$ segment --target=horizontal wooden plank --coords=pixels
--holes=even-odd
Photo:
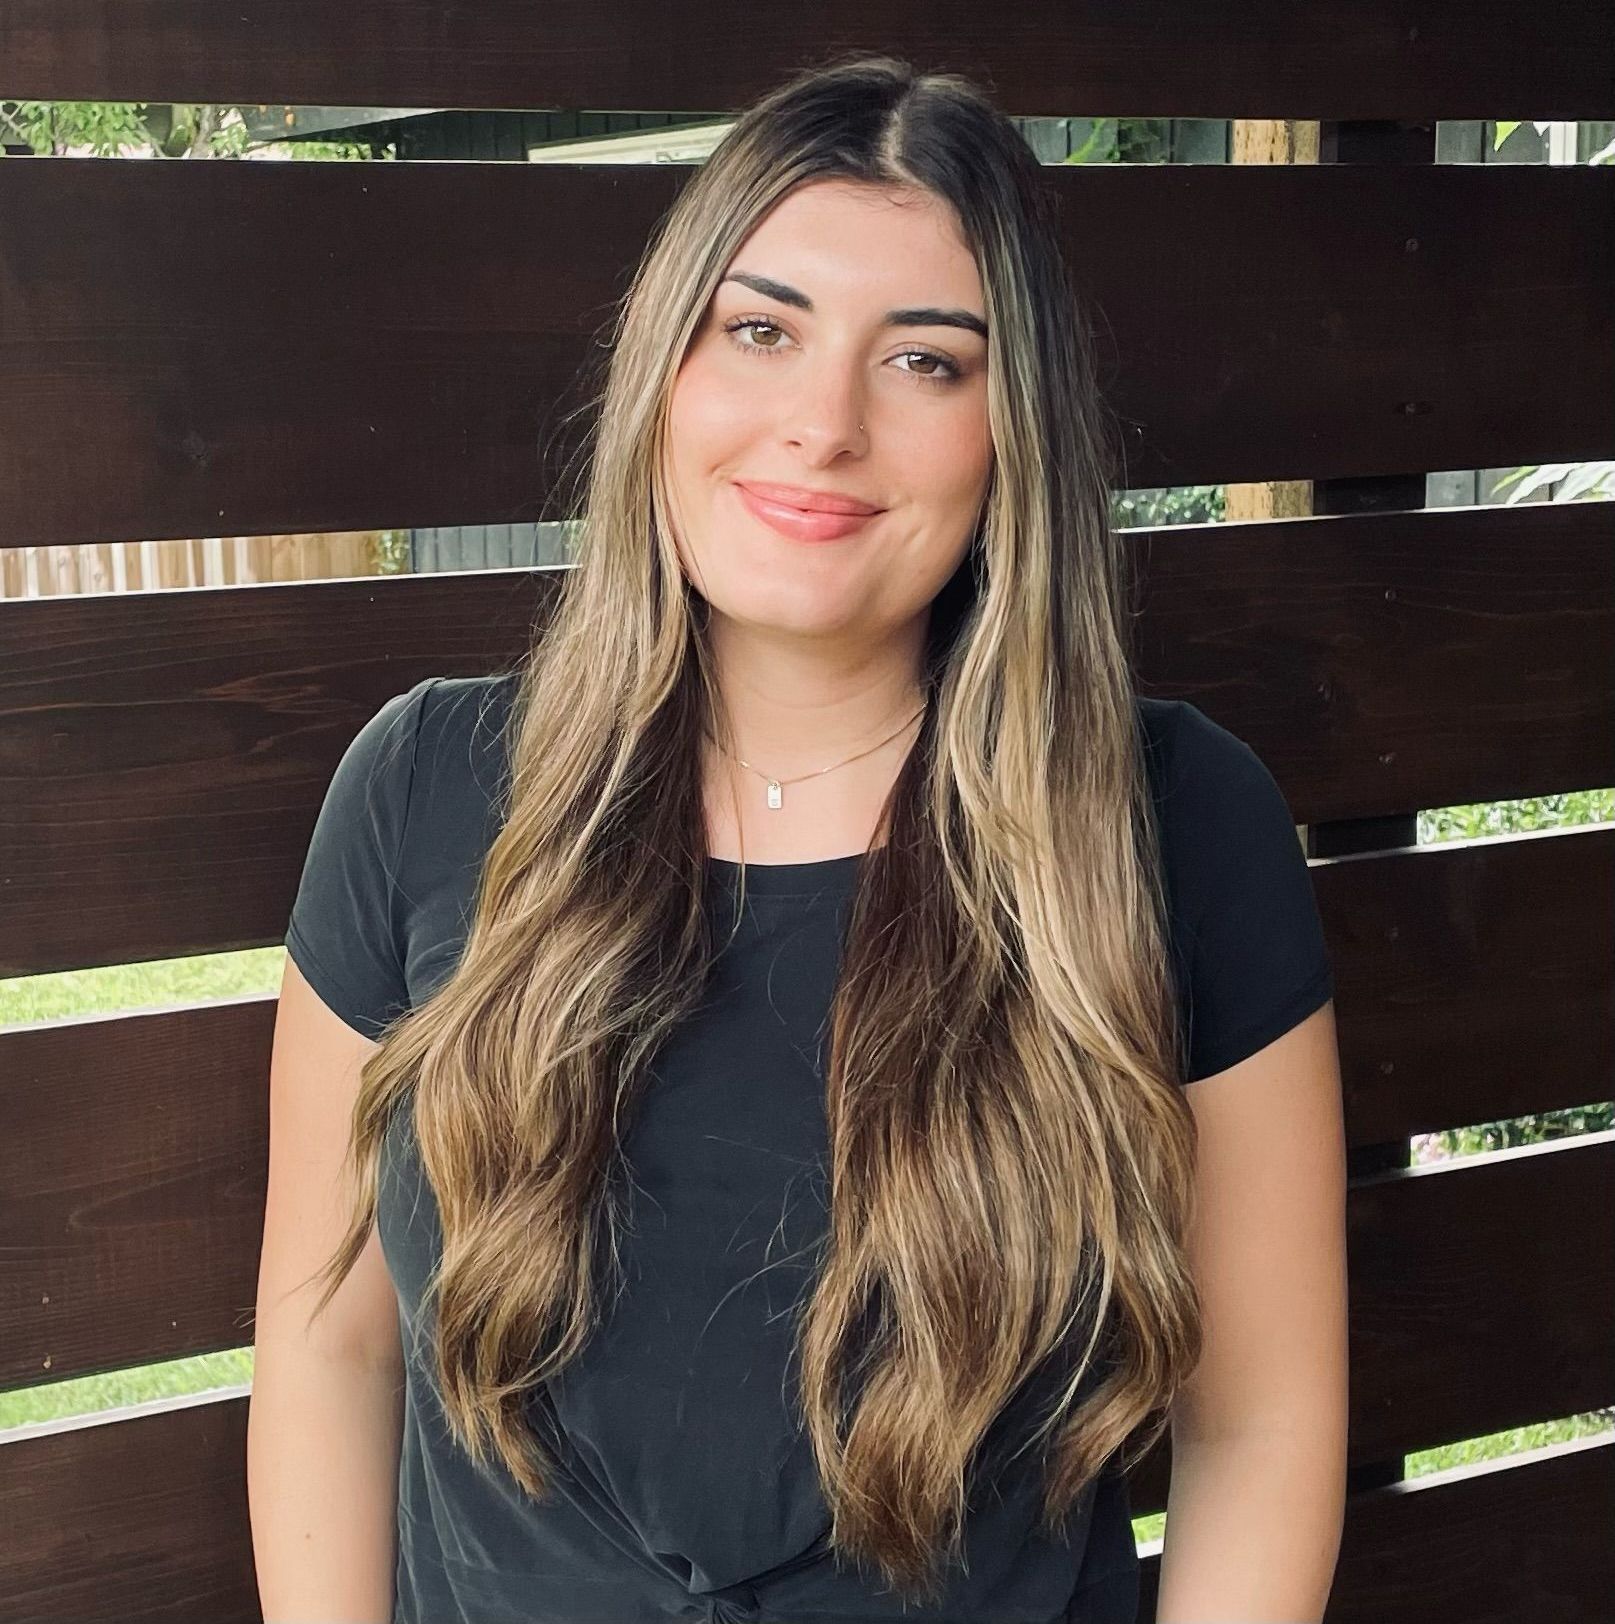
[[[592,432],[612,315],[648,238],[693,167],[431,163],[155,163],[62,159],[0,164],[0,444],[23,452],[0,458],[1,539],[8,546],[508,522],[570,516],[569,479]],[[1076,283],[1095,330],[1100,384],[1119,424],[1126,486],[1398,474],[1609,456],[1615,438],[1615,166],[1074,166],[1048,167]]]
[[[173,1010],[0,1030],[0,1101],[8,1126],[0,1141],[0,1238],[9,1265],[0,1274],[0,1389],[38,1385],[251,1344],[268,1169],[268,1078],[276,999],[256,997]]]
[[[1347,1513],[1328,1624],[1600,1624],[1609,1618],[1615,1579],[1615,1445],[1606,1438],[1576,1441],[1514,1461],[1484,1464],[1354,1496]]]
[[[0,869],[9,879],[0,921],[0,977],[251,947],[281,941],[317,808],[341,750],[384,700],[429,675],[472,675],[511,668],[549,612],[562,571],[538,569],[25,600],[8,605],[0,658]],[[1608,567],[1615,503],[1571,503],[1127,531],[1139,562],[1137,666],[1140,691],[1192,700],[1251,744],[1280,780],[1298,823],[1377,815],[1615,784],[1615,604]],[[1576,872],[1554,882],[1572,912],[1557,916],[1565,949],[1604,959],[1608,910],[1579,887],[1607,867],[1607,846],[1566,848]],[[1421,928],[1389,893],[1358,927],[1376,931],[1375,951],[1403,942],[1381,965],[1397,967]],[[1478,939],[1433,929],[1430,948]],[[1530,927],[1522,912],[1504,930],[1511,943]],[[1428,900],[1449,917],[1462,895]],[[1495,975],[1509,979],[1514,961],[1498,958]],[[1564,970],[1556,994],[1578,985]]]
[[[165,1400],[130,1411],[0,1434],[0,1507],[4,1507],[6,1536],[0,1543],[0,1617],[36,1624],[261,1624],[244,1472],[249,1399],[232,1388],[220,1394]]]
[[[1396,1170],[1353,1181],[1348,1206],[1352,1323],[1353,1462],[1377,1459],[1615,1403],[1615,1367],[1595,1350],[1615,1347],[1615,1252],[1591,1239],[1615,1233],[1615,1131],[1496,1152],[1468,1160]],[[1572,1237],[1588,1237],[1590,1244],[1565,1244]]]
[[[427,675],[476,675],[513,663],[552,596],[557,571],[514,571],[24,600],[6,605],[7,633],[0,646],[0,733],[9,788],[0,801],[0,871],[11,882],[0,918],[0,976],[261,946],[281,940],[319,802],[343,749],[380,703]],[[83,900],[87,916],[70,925],[44,900],[64,887]],[[65,798],[54,804],[26,780],[41,769]]]
[[[275,1001],[258,998],[155,1013],[0,1030],[0,1190],[0,1250],[12,1262],[0,1279],[0,1391],[251,1343],[268,1156],[266,1087]],[[1562,1236],[1606,1234],[1615,1218],[1615,1134],[1355,1180],[1349,1196],[1354,1382],[1353,1460],[1368,1461],[1614,1401],[1605,1351],[1615,1336],[1615,1261],[1606,1251],[1561,1245]],[[1396,1078],[1356,1079],[1348,1103],[1348,1139],[1361,1143],[1355,1099],[1374,1088],[1392,1092]],[[84,1123],[118,1122],[117,1134],[86,1135]]]
[[[1615,785],[1615,583],[1615,503],[1588,502],[1314,517],[1126,532],[1140,553],[1134,666],[1148,691],[1191,700],[1251,743],[1280,779],[1299,823],[1377,816]]]
[[[0,1546],[0,1609],[31,1624],[260,1624],[244,1469],[249,1398],[233,1390],[201,1400],[166,1401],[129,1417],[35,1429],[0,1446],[0,1504],[7,1509],[7,1538]],[[1615,1548],[1606,1536],[1615,1518],[1615,1443],[1596,1438],[1349,1497],[1327,1624],[1603,1624],[1615,1580]],[[1160,1553],[1153,1547],[1140,1560],[1140,1620],[1156,1616]]]
[[[1311,871],[1337,974],[1338,1035],[1348,1110],[1356,1144],[1388,1143],[1443,1128],[1481,1124],[1615,1099],[1615,827],[1608,826],[1457,843],[1315,863]]]
[[[722,0],[668,0],[600,13],[580,4],[547,6],[542,30],[515,0],[445,8],[379,0],[351,19],[314,0],[216,5],[207,0],[9,0],[0,13],[0,48],[8,95],[33,99],[165,100],[355,106],[705,110],[743,106],[804,66],[843,49],[901,50],[919,66],[986,76],[1003,105],[1023,114],[1368,119],[1592,118],[1610,116],[1615,53],[1605,11],[1582,0],[1551,0],[1507,12],[1505,28],[1461,0],[1426,0],[1413,13],[1395,0],[1360,0],[1346,28],[1329,9],[1277,6],[1260,17],[1174,0],[1118,8],[1082,0],[1022,0],[1010,30],[991,12],[930,14],[845,0],[770,13],[768,29],[756,31],[754,10]],[[745,52],[721,48],[745,38]]]

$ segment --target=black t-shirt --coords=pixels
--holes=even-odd
[[[395,1112],[384,1143],[377,1227],[398,1298],[406,1371],[394,1624],[663,1624],[675,1620],[810,1624],[1135,1624],[1139,1573],[1124,1479],[1109,1469],[1085,1492],[1053,1541],[1040,1531],[1035,1449],[970,1497],[963,1551],[939,1608],[906,1607],[881,1577],[834,1564],[812,1455],[793,1407],[792,1309],[810,1283],[810,1261],[828,1231],[822,1040],[859,853],[819,862],[748,866],[742,926],[717,957],[709,997],[661,1049],[623,1149],[633,1173],[625,1288],[580,1358],[530,1398],[530,1421],[563,1467],[554,1494],[534,1502],[501,1466],[478,1468],[449,1436],[433,1382],[423,1289],[442,1248],[437,1202],[424,1178],[408,1110]],[[463,947],[479,866],[494,834],[514,676],[428,679],[388,701],[357,735],[339,763],[316,823],[285,942],[320,999],[369,1038],[446,981]],[[1188,1028],[1188,1083],[1225,1069],[1277,1038],[1333,996],[1333,975],[1304,853],[1277,782],[1248,746],[1187,702],[1138,698],[1170,907],[1172,976]],[[708,903],[727,938],[739,865],[709,858]]]

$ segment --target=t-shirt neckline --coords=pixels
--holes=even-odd
[[[838,887],[850,887],[865,853],[856,852],[817,861],[776,864],[745,863],[745,888],[747,896],[807,896]],[[741,863],[708,855],[706,860],[709,872],[715,880],[731,890],[738,889]]]

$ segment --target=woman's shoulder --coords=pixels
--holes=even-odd
[[[1189,701],[1135,696],[1140,718],[1146,765],[1158,805],[1173,814],[1184,813],[1192,824],[1200,821],[1196,816],[1223,806],[1237,812],[1242,798],[1270,801],[1277,784],[1263,761],[1244,740]]]
[[[1305,877],[1305,859],[1298,840],[1297,823],[1274,773],[1247,742],[1189,701],[1139,698],[1145,757],[1165,879],[1174,914],[1188,924],[1204,920],[1209,913],[1229,914],[1242,892],[1271,893],[1277,876],[1293,893],[1297,877]]]
[[[1271,1040],[1334,994],[1332,964],[1306,852],[1300,841],[1294,811],[1270,768],[1247,742],[1187,701],[1142,701],[1164,872],[1181,963],[1187,967],[1190,1044],[1187,1082],[1224,1070]]]
[[[519,673],[497,673],[485,676],[439,676],[426,681],[421,701],[408,838],[411,849],[430,848],[449,838],[457,846],[468,838],[477,841],[490,834],[490,823],[508,781],[508,730]]]
[[[481,676],[441,676],[430,679],[423,697],[418,748],[429,763],[441,767],[457,764],[471,768],[480,778],[502,765],[507,743],[507,731],[520,674],[504,672]]]

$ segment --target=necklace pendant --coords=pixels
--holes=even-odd
[[[778,781],[770,779],[767,784],[767,805],[769,809],[782,809],[782,788]]]

